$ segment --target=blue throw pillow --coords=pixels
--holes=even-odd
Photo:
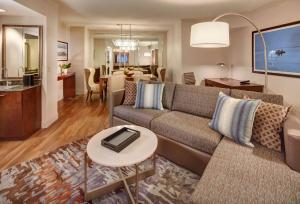
[[[162,99],[164,84],[158,83],[160,84],[150,84],[142,82],[138,82],[137,85],[137,89],[135,105],[134,107],[137,108],[145,108],[154,109],[163,110]]]
[[[261,102],[260,100],[246,100],[233,98],[224,94],[220,91],[212,121],[208,124],[212,129],[227,137],[231,138],[238,143],[253,147],[255,146],[250,142],[252,134],[252,130],[256,111],[259,106]]]

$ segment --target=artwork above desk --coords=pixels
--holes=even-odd
[[[224,88],[235,89],[251,91],[259,92],[263,92],[264,88],[264,85],[256,84],[252,83],[246,84],[241,85],[240,82],[242,81],[230,78],[207,78],[209,79],[205,79],[205,86],[217,87]]]
[[[75,90],[75,74],[76,73],[72,72],[65,75],[58,75],[57,79],[58,81],[63,80],[63,97],[66,98],[72,98],[76,96]]]

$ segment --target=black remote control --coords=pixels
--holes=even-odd
[[[240,81],[240,83],[241,85],[246,84],[250,84],[250,80],[243,80],[245,81]]]

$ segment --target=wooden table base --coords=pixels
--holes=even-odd
[[[125,187],[130,199],[133,204],[138,203],[139,186],[138,183],[141,180],[154,175],[155,174],[155,170],[156,164],[155,166],[156,155],[153,155],[151,159],[152,159],[152,168],[139,172],[139,164],[136,164],[135,167],[136,174],[134,175],[124,177],[124,176],[120,167],[118,169],[120,179],[113,182],[97,188],[88,191],[87,186],[87,179],[88,181],[87,175],[88,157],[87,153],[85,153],[84,160],[84,193],[85,193],[84,197],[85,201],[90,201],[95,198],[100,197],[106,194],[116,190],[122,187]],[[135,183],[135,196],[134,198],[129,188],[129,185]]]

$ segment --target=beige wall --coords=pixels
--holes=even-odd
[[[235,18],[235,19],[229,18],[230,25],[233,27],[231,34],[231,44],[228,58],[230,62],[229,63],[233,65],[232,73],[234,78],[241,79],[249,79],[252,81],[259,83],[264,84],[264,75],[252,73],[252,44],[251,40],[252,32],[254,29],[245,22]],[[300,0],[287,0],[271,4],[252,12],[245,14],[251,18],[260,28],[265,28],[300,20],[300,11],[299,13],[300,4]],[[285,103],[293,106],[292,113],[293,114],[300,118],[300,96],[299,98],[300,91],[296,89],[300,86],[300,79],[296,78],[276,76],[269,75],[269,91],[273,93],[284,95]]]
[[[167,74],[166,76],[168,81],[179,82],[181,81],[182,63],[182,28],[181,30],[182,24],[180,20],[174,23],[174,24],[167,33],[167,65],[166,63],[167,70]]]
[[[106,64],[105,59],[105,52],[106,46],[105,39],[94,39],[94,67],[98,67],[102,65],[105,65]]]
[[[76,94],[83,94],[84,92],[84,68],[85,66],[84,61],[85,51],[84,49],[85,31],[84,27],[71,27],[70,30],[70,62],[72,63],[72,67],[70,69],[71,71],[76,73]]]
[[[68,26],[64,23],[63,22],[59,22],[58,25],[58,41],[61,41],[69,43],[69,53],[68,60],[70,57],[70,30]],[[63,99],[63,81],[61,80],[57,82],[58,87],[58,91],[57,98],[58,101]],[[69,63],[69,59],[68,61],[57,61],[57,73],[60,74],[61,72],[61,70],[59,66],[60,64]]]

